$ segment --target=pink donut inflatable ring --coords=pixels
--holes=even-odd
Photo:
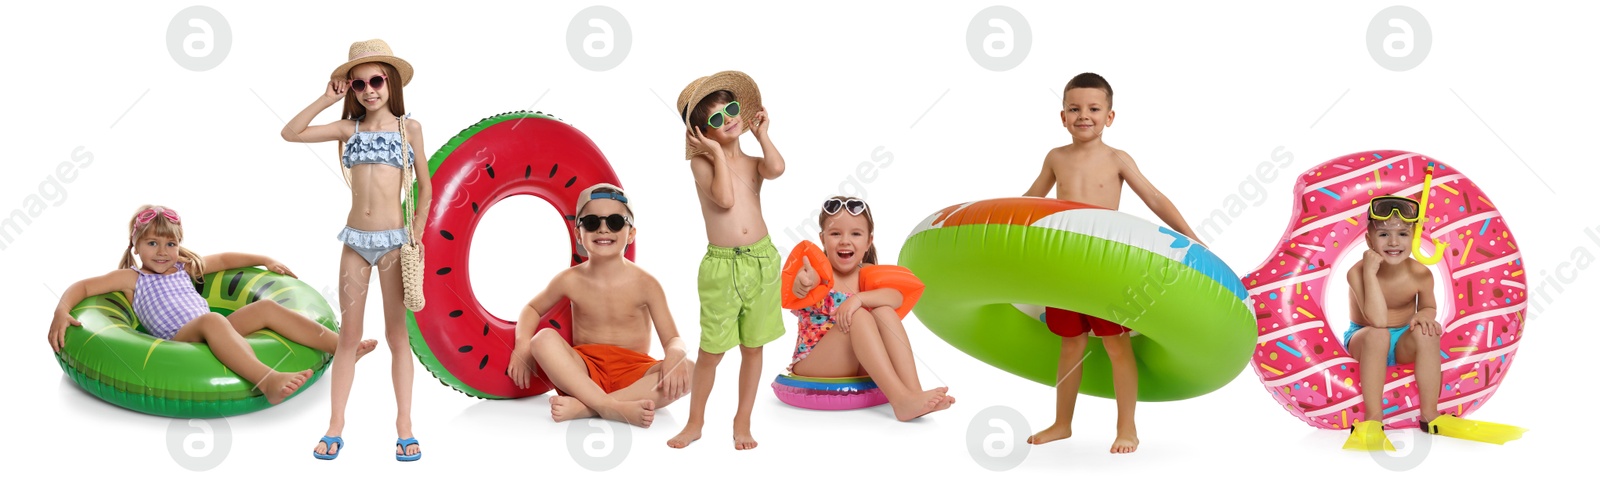
[[[1420,197],[1426,181],[1432,183],[1426,198],[1421,254],[1439,257],[1432,244],[1443,243],[1444,253],[1434,272],[1438,304],[1437,318],[1444,330],[1439,351],[1443,373],[1439,410],[1464,417],[1484,405],[1506,377],[1523,333],[1527,298],[1525,270],[1516,239],[1491,198],[1461,172],[1435,159],[1414,153],[1388,150],[1350,154],[1319,165],[1299,176],[1294,192],[1296,203],[1290,225],[1270,258],[1243,279],[1254,304],[1259,336],[1251,365],[1268,391],[1290,413],[1316,428],[1345,429],[1365,418],[1357,362],[1343,346],[1340,337],[1347,317],[1336,327],[1330,325],[1323,306],[1330,281],[1346,289],[1343,271],[1334,271],[1339,258],[1348,253],[1360,254],[1365,245],[1366,211],[1371,198],[1384,195]],[[1420,404],[1411,363],[1387,367],[1382,416],[1388,427],[1416,427]]]

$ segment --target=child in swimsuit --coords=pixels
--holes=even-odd
[[[129,298],[135,316],[151,335],[163,340],[206,343],[224,366],[256,386],[271,404],[278,404],[298,390],[312,374],[311,370],[280,372],[261,362],[245,341],[244,336],[267,328],[289,340],[328,353],[335,353],[338,335],[315,321],[270,300],[254,301],[226,316],[211,311],[196,287],[204,273],[263,265],[270,272],[294,276],[287,266],[266,256],[237,253],[226,253],[201,257],[181,245],[184,236],[180,216],[175,210],[161,206],[147,205],[140,208],[130,222],[128,244],[118,269],[105,275],[76,282],[64,292],[55,311],[48,338],[51,348],[58,352],[63,347],[66,327],[82,325],[69,313],[73,307],[89,296],[118,292]],[[377,343],[370,341],[351,351],[356,357],[372,350]]]
[[[1057,199],[1088,204],[1114,210],[1119,209],[1124,182],[1171,229],[1191,239],[1197,238],[1175,205],[1146,178],[1129,154],[1106,144],[1103,139],[1104,130],[1112,124],[1115,117],[1111,85],[1097,73],[1082,73],[1071,79],[1065,87],[1060,115],[1063,127],[1068,129],[1073,142],[1048,151],[1039,175],[1023,196],[1044,197],[1054,187]],[[1038,445],[1070,437],[1075,405],[1082,379],[1082,369],[1077,367],[1085,357],[1089,334],[1101,339],[1111,365],[1117,408],[1117,434],[1108,452],[1119,454],[1136,452],[1138,442],[1135,419],[1138,385],[1138,367],[1131,341],[1131,330],[1124,325],[1072,311],[1047,307],[1044,319],[1050,331],[1063,338],[1058,367],[1055,423],[1029,437],[1028,443]],[[1066,274],[1090,274],[1094,272],[1070,272]]]
[[[1421,421],[1426,424],[1439,416],[1438,399],[1441,389],[1441,359],[1438,355],[1441,331],[1433,289],[1433,275],[1429,268],[1411,257],[1413,226],[1420,218],[1418,201],[1406,197],[1382,196],[1369,202],[1366,240],[1368,247],[1360,264],[1353,266],[1347,273],[1350,289],[1351,326],[1343,337],[1347,349],[1360,366],[1360,380],[1367,420],[1381,420],[1386,366],[1414,363],[1420,404],[1419,411]]]
[[[392,373],[397,405],[397,460],[414,461],[421,457],[420,447],[413,436],[410,411],[414,364],[407,331],[400,269],[395,251],[411,237],[417,237],[423,229],[432,198],[428,168],[415,159],[426,158],[421,125],[405,112],[403,89],[413,75],[412,65],[396,56],[382,39],[352,43],[348,61],[334,70],[322,96],[289,121],[282,131],[282,137],[289,142],[313,143],[335,141],[340,144],[340,157],[352,195],[352,205],[345,227],[336,237],[344,243],[340,266],[341,352],[360,345],[371,273],[375,266],[383,289],[385,328],[393,362]],[[354,371],[354,362],[345,355],[336,355],[332,366],[332,410],[326,434],[314,448],[314,455],[323,460],[337,457]],[[409,232],[405,229],[406,215],[401,199],[415,178],[417,201]],[[342,119],[325,125],[309,126],[316,114],[342,101]]]
[[[668,441],[669,447],[683,448],[701,437],[706,402],[711,391],[716,370],[724,354],[737,346],[741,355],[738,404],[733,423],[734,449],[747,450],[757,446],[751,428],[751,417],[759,385],[763,345],[784,335],[779,288],[780,255],[771,241],[761,210],[760,190],[765,182],[782,176],[787,165],[767,134],[770,123],[754,80],[742,72],[726,71],[692,81],[680,94],[676,106],[686,126],[686,157],[692,172],[709,243],[699,269],[698,283],[701,331],[696,376],[709,379],[694,383],[689,417],[682,431]],[[748,130],[760,144],[763,157],[745,155],[739,139]]]
[[[818,285],[819,276],[813,268],[818,266],[829,267],[833,272],[833,290],[818,304],[794,311],[799,319],[797,342],[789,370],[793,374],[814,377],[842,377],[869,374],[888,399],[898,419],[904,421],[949,408],[956,399],[946,394],[948,388],[922,389],[906,332],[896,311],[904,298],[899,291],[887,287],[860,292],[860,274],[863,265],[877,264],[875,247],[872,243],[874,227],[871,211],[865,201],[857,198],[836,196],[825,201],[819,220],[821,231],[819,235],[829,265],[812,265],[807,258],[795,278],[792,294],[804,298]]]
[[[688,393],[694,369],[668,308],[661,283],[623,255],[636,236],[635,219],[627,195],[617,186],[602,183],[589,187],[579,195],[576,210],[577,237],[590,258],[557,274],[523,309],[517,325],[514,348],[507,374],[519,388],[528,388],[531,380],[548,381],[562,394],[550,399],[551,417],[556,422],[596,416],[646,428],[652,424],[656,411]],[[542,316],[564,299],[571,300],[573,345],[569,345],[555,329],[536,330]],[[666,354],[662,361],[648,357],[652,325]],[[536,366],[543,371],[543,378],[534,376]]]

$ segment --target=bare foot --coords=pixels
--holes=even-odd
[[[595,411],[585,405],[580,401],[573,397],[565,396],[554,396],[550,398],[550,410],[553,421],[558,422],[596,416]]]
[[[698,423],[690,422],[685,425],[682,431],[669,440],[667,444],[670,448],[681,449],[687,447],[688,445],[702,437],[702,433],[703,423]]]
[[[954,404],[956,400],[953,396],[945,395],[940,403],[936,406],[934,410],[935,412],[943,410],[948,409]],[[938,388],[941,389],[948,389],[946,388]]]
[[[1109,451],[1114,454],[1122,454],[1135,452],[1139,442],[1135,435],[1131,434],[1126,435],[1119,433]]]
[[[1063,439],[1070,438],[1072,434],[1070,425],[1064,425],[1057,423],[1029,437],[1027,443],[1034,445],[1039,445]]]
[[[945,401],[945,395],[937,390],[928,390],[904,399],[899,402],[890,402],[898,420],[907,421],[917,418],[932,412]]]
[[[747,450],[754,449],[758,445],[751,432],[750,419],[741,419],[736,418],[734,422],[734,445],[736,450]]]
[[[606,419],[625,422],[631,425],[646,428],[650,427],[654,419],[654,402],[650,400],[639,400],[635,401],[618,401],[610,412],[600,411],[600,415]]]
[[[311,377],[312,371],[307,370],[294,373],[272,372],[256,385],[266,397],[269,403],[273,405],[279,404],[296,391]]]
[[[356,359],[358,360],[374,350],[378,343],[375,339],[367,339],[360,342],[356,350]]]

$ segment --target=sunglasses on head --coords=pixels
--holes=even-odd
[[[724,106],[722,109],[714,112],[708,117],[707,124],[713,128],[722,128],[727,122],[729,118],[737,117],[740,113],[740,105],[738,101],[733,101]]]
[[[578,218],[579,225],[585,230],[589,232],[594,232],[598,230],[603,219],[609,231],[620,231],[625,224],[631,225],[631,221],[628,217],[621,214],[612,214],[604,217],[591,214]]]
[[[1373,199],[1369,206],[1369,219],[1376,220],[1388,220],[1398,215],[1403,222],[1410,223],[1417,223],[1420,219],[1420,206],[1418,202],[1410,198],[1398,196],[1384,196]]]
[[[365,91],[368,86],[375,90],[383,87],[386,81],[386,75],[382,74],[378,74],[364,81],[360,79],[351,80],[350,86],[354,91],[359,92]]]
[[[867,205],[863,200],[856,198],[847,198],[843,199],[837,198],[830,198],[823,203],[823,210],[826,214],[831,215],[838,213],[842,208],[853,216],[859,216],[867,209]]]

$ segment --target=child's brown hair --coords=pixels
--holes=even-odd
[[[870,205],[860,198],[839,196],[832,196],[830,200],[837,200],[843,202],[851,200],[861,201],[864,209],[861,214],[865,219],[867,223],[869,236],[874,234],[875,225],[871,212]],[[826,230],[826,222],[829,217],[838,214],[844,214],[848,215],[847,207],[842,207],[832,215],[824,210],[820,213],[819,220],[819,228]],[[868,249],[862,258],[862,264],[877,264],[876,247],[874,243]]]
[[[1106,93],[1107,103],[1106,108],[1111,108],[1113,93],[1112,88],[1107,80],[1100,75],[1090,72],[1086,72],[1073,77],[1067,84],[1063,91],[1063,98],[1066,91],[1077,88],[1082,88],[1101,89]]]

